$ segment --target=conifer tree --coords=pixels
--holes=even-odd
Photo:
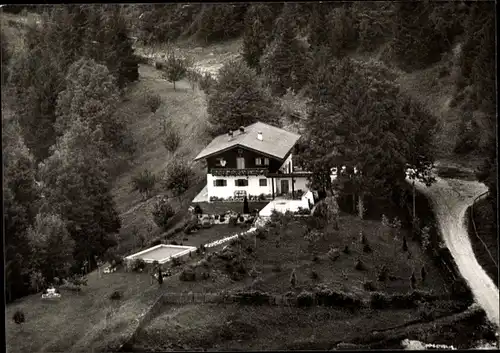
[[[292,10],[290,4],[286,4],[281,15],[276,21],[277,32],[274,41],[269,45],[261,59],[260,64],[263,74],[270,85],[273,92],[279,95],[283,95],[289,87],[297,91],[307,83],[309,77],[308,72],[309,60],[307,54],[308,52],[304,42],[297,38],[296,27],[296,23],[292,15]]]

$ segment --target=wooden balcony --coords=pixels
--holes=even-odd
[[[211,168],[208,172],[214,176],[261,176],[259,175],[265,176],[268,174],[269,170],[265,168],[247,168],[243,169],[227,168]]]

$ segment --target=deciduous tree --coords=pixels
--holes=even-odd
[[[259,120],[270,123],[274,123],[277,119],[277,107],[266,92],[261,85],[255,72],[246,66],[244,62],[236,60],[225,64],[220,70],[218,79],[208,97],[208,107],[209,121],[214,127],[214,134],[225,133],[230,129],[235,130],[242,126],[246,126]]]
[[[28,231],[29,240],[33,249],[32,264],[35,272],[39,272],[45,280],[49,283],[53,281],[54,277],[63,278],[67,278],[71,266],[73,261],[74,241],[70,236],[65,223],[59,215],[49,214],[37,214],[34,224]]]
[[[171,192],[174,196],[179,197],[186,191],[187,191],[191,184],[191,178],[193,174],[192,170],[188,164],[184,161],[176,159],[167,166],[165,176],[164,183],[164,187]]]
[[[171,218],[175,215],[175,211],[169,202],[164,199],[160,199],[154,206],[152,213],[154,221],[162,230],[166,231],[168,228],[168,223]]]
[[[171,52],[168,56],[163,69],[164,71],[164,76],[168,81],[173,83],[174,87],[174,91],[176,88],[175,83],[181,79],[185,78],[188,69],[190,65],[189,59],[175,56],[175,53]]]
[[[137,191],[141,194],[144,200],[149,198],[150,194],[154,187],[157,179],[155,175],[149,170],[146,169],[141,172],[132,178],[132,190]]]
[[[5,283],[7,302],[28,293],[25,283],[29,283],[29,274],[31,251],[27,230],[33,223],[37,210],[37,205],[39,198],[39,191],[36,185],[34,158],[25,144],[21,134],[20,127],[16,120],[3,121],[2,142],[3,176],[3,201],[4,209],[3,213],[5,237],[4,241],[5,263]]]
[[[52,155],[43,162],[39,168],[43,183],[44,200],[46,207],[51,213],[60,214],[62,218],[67,224],[67,228],[75,243],[75,260],[82,263],[86,260],[91,267],[95,266],[95,256],[101,257],[109,247],[116,245],[112,235],[117,233],[120,227],[120,222],[111,193],[111,185],[108,170],[109,163],[105,154],[106,144],[102,141],[103,134],[99,126],[91,128],[88,122],[77,119],[58,141],[52,150]]]
[[[86,59],[82,58],[70,66],[66,78],[66,89],[59,94],[56,111],[57,115],[57,120],[55,126],[57,133],[61,135],[70,128],[73,123],[77,120],[85,121],[91,127],[100,125],[104,134],[104,140],[117,150],[123,139],[125,132],[125,127],[124,123],[116,113],[117,106],[119,101],[118,89],[113,78],[110,74],[106,66],[97,63],[91,59]]]

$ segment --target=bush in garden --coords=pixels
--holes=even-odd
[[[365,234],[361,231],[360,233],[361,237],[361,244],[365,245],[368,244],[368,241]]]
[[[376,291],[377,289],[375,285],[372,281],[365,281],[363,285],[364,289],[368,291]]]
[[[355,268],[357,270],[362,271],[366,270],[366,266],[364,264],[361,259],[358,259],[356,263]]]
[[[427,273],[424,266],[422,266],[421,271],[421,278],[422,282],[425,282],[426,277]]]
[[[171,262],[173,267],[181,266],[182,262],[179,257],[175,257],[173,258],[172,258]]]
[[[374,292],[371,294],[370,301],[370,306],[375,309],[382,309],[387,308],[390,302],[390,298],[384,293],[378,292]]]
[[[346,293],[342,292],[336,292],[329,289],[321,289],[316,292],[316,300],[319,305],[343,307],[353,309],[361,307],[363,304],[361,300],[351,294]]]
[[[265,292],[255,290],[251,291],[238,291],[233,294],[233,298],[236,302],[240,304],[253,305],[264,305],[268,304],[270,299],[271,295]]]
[[[346,244],[343,250],[343,253],[346,254],[350,254],[350,250],[348,245]]]
[[[256,235],[255,235],[258,239],[262,240],[266,239],[267,235],[266,237],[267,232],[266,230],[262,228],[258,228],[256,231]]]
[[[115,291],[110,295],[110,299],[113,300],[118,300],[122,299],[123,296],[121,292],[119,291]]]
[[[403,244],[402,249],[404,252],[408,251],[408,248],[406,236],[403,236]]]
[[[279,263],[275,263],[277,264],[274,264],[272,268],[272,272],[276,272],[277,273],[282,271],[282,268],[280,264]]]
[[[201,78],[200,76],[199,82],[199,86],[202,91],[206,93],[209,93],[217,81],[213,77],[210,73],[206,72],[205,72]]]
[[[317,272],[313,270],[312,269],[310,276],[312,280],[318,280],[319,278],[319,276]]]
[[[238,222],[238,217],[230,217],[229,219],[229,223],[228,223],[230,227],[236,227]]]
[[[196,204],[194,208],[194,213],[197,214],[201,214],[203,213],[202,210],[201,206],[198,204]]]
[[[367,242],[363,247],[363,252],[367,253],[371,253],[372,251],[371,247]]]
[[[328,252],[327,254],[330,260],[335,261],[340,257],[340,252],[339,250],[335,248],[331,248]]]
[[[167,230],[169,220],[175,215],[175,211],[171,205],[167,200],[161,199],[154,205],[154,209],[152,213],[154,221],[157,225],[159,227],[164,230]]]
[[[156,94],[148,93],[145,97],[145,102],[148,107],[152,113],[156,112],[159,107],[160,107],[161,103],[161,98],[160,96]]]
[[[388,274],[388,270],[386,266],[384,265],[383,265],[379,272],[378,277],[378,281],[379,281],[383,282],[387,280]]]
[[[290,284],[293,289],[296,286],[297,282],[297,278],[296,274],[295,269],[294,269],[291,274],[290,279]]]
[[[181,143],[181,137],[179,133],[172,124],[169,124],[168,127],[163,128],[165,129],[164,134],[162,140],[164,146],[166,150],[172,153],[174,153],[179,147]]]
[[[196,275],[193,269],[191,268],[186,268],[181,271],[179,279],[182,281],[195,281],[196,279]]]
[[[18,309],[18,311],[17,309],[13,315],[12,319],[15,323],[19,325],[25,322],[25,316],[24,312]]]
[[[412,289],[415,289],[416,287],[416,279],[415,274],[413,271],[412,274],[410,278],[410,284]]]
[[[297,297],[297,306],[300,307],[309,307],[313,306],[314,302],[314,294],[310,292],[306,291],[302,291]]]
[[[132,264],[132,271],[137,272],[142,272],[146,266],[146,264],[144,260],[139,258],[137,259],[135,259]]]

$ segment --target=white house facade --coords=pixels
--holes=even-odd
[[[207,202],[214,201],[235,199],[240,199],[246,196],[250,199],[275,199],[276,197],[299,198],[308,191],[308,178],[310,173],[302,171],[294,166],[293,148],[301,136],[264,123],[258,122],[253,124],[214,138],[210,144],[198,154],[195,160],[205,160],[207,165]]]

